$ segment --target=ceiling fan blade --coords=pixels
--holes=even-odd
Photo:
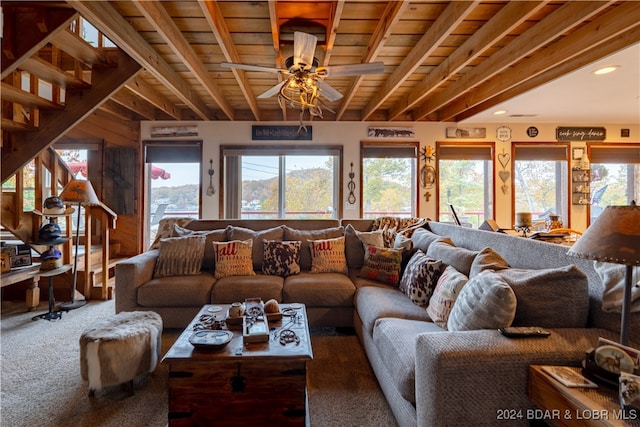
[[[314,58],[317,41],[317,37],[308,33],[298,32],[294,32],[294,51],[293,55],[294,61],[294,65],[301,65],[301,68],[308,69],[313,65]]]
[[[287,81],[288,80],[283,80],[283,81],[274,86],[263,93],[256,98],[260,99],[264,99],[269,98],[273,96],[278,93],[282,87]]]
[[[241,69],[249,71],[267,72],[274,73],[281,73],[286,72],[286,70],[275,68],[259,66],[244,64],[240,64],[223,62],[219,65],[226,68],[234,68]]]
[[[316,80],[317,85],[320,90],[322,96],[324,96],[327,100],[331,102],[336,101],[342,98],[343,96],[342,94],[321,79]]]
[[[384,62],[375,62],[373,63],[353,64],[341,65],[337,65],[320,68],[318,70],[318,74],[324,74],[328,77],[336,77],[360,75],[373,74],[380,74],[384,73]]]

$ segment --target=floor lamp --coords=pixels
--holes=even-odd
[[[84,300],[75,301],[75,297],[77,285],[78,259],[79,236],[80,230],[81,206],[96,205],[101,204],[89,180],[83,180],[73,179],[66,185],[59,196],[64,202],[72,204],[77,204],[78,217],[77,218],[74,262],[73,275],[73,284],[71,297],[71,301],[60,304],[60,310],[72,310],[84,306],[87,302]]]
[[[620,343],[624,345],[628,345],[629,335],[629,321],[631,305],[631,298],[633,267],[640,266],[640,207],[633,202],[628,206],[608,206],[568,251],[569,255],[600,261],[625,265],[625,283],[622,307]]]

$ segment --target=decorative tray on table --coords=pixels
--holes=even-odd
[[[189,342],[195,347],[199,349],[211,350],[212,349],[218,349],[223,347],[229,343],[233,337],[233,332],[226,330],[201,330],[193,333],[189,338]]]

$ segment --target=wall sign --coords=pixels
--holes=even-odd
[[[496,139],[499,141],[503,142],[507,142],[511,140],[512,131],[510,127],[505,126],[501,126],[496,129]]]
[[[299,140],[312,141],[312,126],[305,126],[306,131],[302,131],[299,126],[276,125],[272,126],[266,125],[252,125],[252,140]]]
[[[150,133],[151,137],[155,138],[158,137],[171,137],[194,136],[198,136],[198,130],[197,126],[165,126],[163,127],[152,127]]]
[[[556,139],[559,141],[603,141],[606,137],[606,129],[603,127],[556,127]]]
[[[486,138],[486,128],[446,128],[446,138]]]
[[[538,128],[533,126],[529,127],[528,127],[526,132],[528,136],[533,138],[534,137],[538,136],[539,132]]]
[[[367,131],[367,136],[375,138],[415,138],[415,132],[413,128],[395,127],[369,127]]]

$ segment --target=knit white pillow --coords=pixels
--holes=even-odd
[[[516,297],[514,292],[508,284],[499,276],[492,271],[486,270],[471,278],[463,287],[454,305],[448,320],[447,329],[453,331],[488,329],[495,329],[510,326],[515,316],[516,310]]]
[[[446,328],[450,314],[463,286],[469,281],[468,277],[461,273],[451,266],[448,265],[438,280],[435,290],[429,301],[427,311],[432,321]]]

